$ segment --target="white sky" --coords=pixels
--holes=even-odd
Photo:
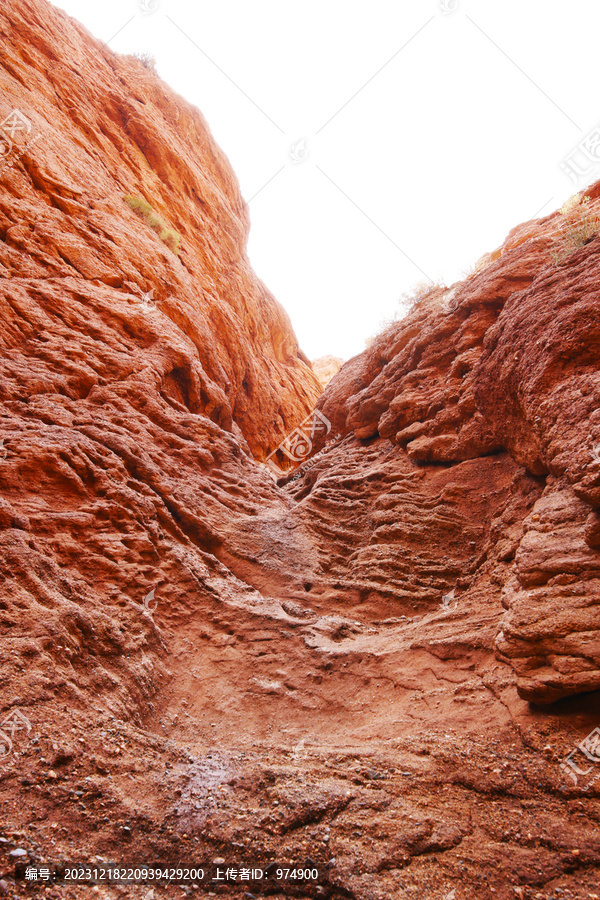
[[[575,184],[559,165],[600,123],[597,68],[600,4],[594,0],[343,0],[52,0],[119,53],[147,52],[155,57],[160,76],[201,110],[238,176],[244,198],[250,200],[251,232],[248,252],[255,270],[289,313],[303,349],[311,359],[328,353],[346,358],[363,351],[365,339],[380,330],[383,321],[401,313],[400,296],[427,278],[449,284],[466,273],[482,254],[497,247],[514,224],[552,211],[572,194],[600,176],[600,152],[591,136],[588,155],[579,150],[573,161],[584,173]],[[302,139],[294,159],[289,150]]]

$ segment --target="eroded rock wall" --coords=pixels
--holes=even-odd
[[[136,58],[117,56],[72,20],[45,2],[10,0],[1,7],[0,119],[3,123],[0,165],[0,518],[2,617],[12,692],[32,702],[61,694],[83,700],[89,692],[106,691],[123,714],[139,715],[138,703],[153,692],[160,667],[156,654],[162,644],[142,604],[149,591],[177,582],[185,594],[203,552],[220,544],[222,527],[240,509],[247,513],[274,498],[273,478],[251,460],[263,458],[311,410],[320,389],[283,310],[251,270],[245,252],[249,216],[234,174],[201,115]],[[20,690],[17,662],[22,652],[30,661]]]
[[[463,283],[433,293],[341,369],[318,402],[333,428],[308,459],[277,482],[261,462],[308,413],[320,390],[282,311],[253,274],[244,255],[248,218],[233,175],[201,117],[136,60],[118,58],[42,0],[9,1],[0,9],[2,117],[20,109],[11,146],[3,145],[0,171],[0,854],[22,844],[32,860],[102,858],[130,864],[225,858],[232,864],[314,860],[320,874],[309,895],[374,900],[421,895],[533,900],[545,886],[582,899],[597,887],[600,864],[595,769],[584,782],[560,762],[598,723],[597,695],[571,696],[598,687],[599,476],[597,238],[553,260],[569,217],[559,214],[520,227]],[[541,713],[527,702],[562,698],[569,703]],[[298,896],[296,886],[281,886],[276,896]],[[137,884],[120,892],[138,898]]]
[[[600,595],[598,591],[600,475],[600,294],[598,290],[600,239],[592,235],[578,248],[565,252],[565,236],[580,225],[581,217],[598,217],[597,190],[591,189],[582,201],[541,221],[520,225],[469,279],[448,289],[435,288],[409,316],[380,335],[366,351],[345,365],[317,404],[340,433],[364,441],[378,436],[406,449],[409,459],[421,464],[449,465],[459,484],[470,493],[473,514],[487,483],[492,492],[495,485],[488,472],[491,459],[508,455],[544,492],[523,523],[520,542],[508,541],[501,529],[490,537],[502,547],[501,556],[512,564],[503,587],[503,602],[509,609],[498,635],[497,652],[516,669],[520,694],[533,702],[548,702],[582,690],[596,690],[600,685]],[[463,466],[465,460],[477,460],[477,478]],[[406,521],[404,504],[400,502],[394,512]]]

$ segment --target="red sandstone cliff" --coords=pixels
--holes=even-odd
[[[520,695],[540,703],[600,687],[600,555],[599,551],[600,459],[596,450],[600,442],[600,294],[598,290],[600,254],[598,189],[592,189],[582,201],[541,221],[518,226],[480,272],[448,290],[435,289],[412,314],[379,337],[368,350],[345,365],[318,404],[340,433],[362,440],[378,438],[404,449],[410,459],[420,464],[449,465],[462,488],[471,494],[471,510],[497,492],[489,467],[507,464],[522,484],[516,493],[533,504],[521,521],[508,523],[500,509],[484,539],[475,568],[479,580],[495,557],[498,565],[489,573],[489,589],[509,610],[498,628],[497,653],[517,670]],[[458,471],[457,463],[476,459],[480,485]],[[444,568],[439,560],[427,559],[425,570]],[[590,226],[578,240],[584,219]],[[501,487],[505,502],[508,483]],[[417,469],[422,477],[430,468]]]
[[[598,588],[600,475],[598,237],[573,250],[566,238],[577,224],[578,208],[518,227],[482,270],[449,291],[437,291],[340,370],[318,402],[333,428],[311,456],[277,484],[261,462],[308,413],[320,390],[280,307],[254,277],[243,252],[249,221],[233,175],[199,114],[135,60],[119,58],[42,0],[9,0],[1,9],[0,114],[22,113],[0,159],[0,711],[0,829],[5,894],[26,895],[9,881],[10,849],[25,849],[28,860],[180,863],[225,858],[230,864],[311,863],[320,873],[310,886],[269,883],[269,895],[384,900],[391,897],[476,898],[594,897],[600,865],[595,764],[577,752],[584,778],[560,764],[599,722],[597,695],[598,679]],[[155,896],[181,897],[181,888],[162,884]],[[570,697],[543,712],[526,701],[544,702]],[[57,886],[51,896],[83,895]],[[139,898],[139,884],[119,892]]]
[[[30,123],[12,132],[14,147],[0,162],[0,235],[2,239],[3,319],[12,321],[10,332],[2,337],[6,354],[17,355],[26,340],[31,372],[4,369],[2,387],[5,400],[21,389],[24,396],[63,395],[66,404],[86,400],[109,407],[111,398],[137,406],[154,393],[179,412],[203,413],[230,433],[237,425],[259,459],[306,415],[320,388],[298,345],[285,312],[253,274],[245,254],[249,216],[228,161],[215,144],[200,113],[175,94],[135,57],[118,57],[57,10],[22,0],[3,5],[0,21],[3,49],[0,120],[17,110]],[[163,222],[167,241],[127,204],[145,201]],[[51,359],[61,343],[70,363],[66,372],[57,373]],[[62,52],[57,58],[55,34],[60,32]]]

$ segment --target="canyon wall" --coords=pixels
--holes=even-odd
[[[209,860],[315,863],[320,875],[305,896],[378,900],[406,896],[506,898],[533,898],[544,885],[587,897],[600,872],[600,840],[594,811],[600,786],[561,769],[561,762],[597,723],[599,711],[600,408],[598,272],[600,240],[593,231],[574,247],[569,237],[598,206],[599,187],[563,212],[520,226],[462,284],[431,290],[406,318],[390,327],[336,374],[323,392],[293,333],[287,315],[252,272],[244,251],[250,219],[234,175],[198,111],[172,92],[141,60],[117,55],[43,0],[7,0],[0,10],[0,761],[0,855],[25,846],[28,859]],[[294,469],[276,479],[264,462],[315,405],[332,425]],[[300,896],[294,885],[279,885],[277,896]],[[122,886],[126,896],[139,897],[139,886]]]
[[[272,478],[249,460],[262,458],[310,411],[321,388],[298,344],[286,314],[251,270],[245,252],[249,220],[234,174],[200,114],[134,57],[119,57],[50,5],[34,2],[8,2],[0,9],[2,155],[0,162],[0,396],[2,406],[0,483],[5,633],[30,647],[44,673],[34,691],[41,696],[65,683],[62,667],[95,655],[85,686],[120,684],[99,661],[98,645],[127,670],[126,646],[156,640],[137,625],[124,637],[121,620],[130,603],[138,602],[161,581],[162,541],[178,554],[189,539],[208,547],[219,543],[219,528],[240,505],[242,472],[247,468],[267,498],[273,493]],[[14,615],[21,617],[27,637],[17,637]]]
[[[403,448],[422,476],[433,465],[449,467],[469,495],[472,510],[498,487],[488,473],[491,463],[509,458],[520,478],[522,500],[540,495],[518,525],[496,517],[480,548],[486,560],[497,556],[501,564],[491,572],[489,590],[496,595],[502,589],[502,603],[507,609],[496,640],[497,655],[515,668],[520,696],[541,703],[600,687],[600,517],[600,327],[598,189],[594,187],[568,207],[540,221],[520,225],[469,279],[448,289],[434,287],[407,318],[385,330],[363,354],[348,362],[317,404],[339,433],[361,442],[385,439],[389,445]],[[476,470],[481,481],[459,474],[468,460],[477,460]],[[481,556],[475,566],[479,576],[483,572]]]

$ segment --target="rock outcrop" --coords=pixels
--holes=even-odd
[[[386,900],[391,897],[534,898],[540,896],[594,897],[600,870],[600,835],[595,821],[600,768],[587,740],[598,723],[600,511],[599,238],[577,227],[597,207],[600,188],[588,191],[589,202],[517,228],[466,282],[432,292],[408,315],[341,368],[318,401],[319,416],[277,481],[264,462],[309,417],[321,386],[298,346],[286,314],[255,277],[244,254],[249,218],[233,174],[201,117],[138,60],[116,56],[44,0],[7,0],[0,12],[2,38],[0,152],[0,838],[6,879],[18,848],[29,861],[175,865],[190,861],[263,866],[271,882],[238,884],[250,894]],[[318,869],[310,884],[275,883],[273,861]],[[140,885],[121,885],[121,895],[139,898]],[[529,705],[563,699],[548,711]]]
[[[4,340],[3,399],[61,394],[67,403],[87,399],[108,408],[107,383],[119,385],[120,400],[129,390],[138,399],[155,394],[181,413],[202,413],[227,431],[243,435],[254,455],[261,459],[310,411],[321,388],[299,348],[287,315],[252,272],[244,252],[250,219],[233,173],[199,112],[175,94],[136,57],[118,57],[57,10],[26,0],[4,3],[0,23],[3,40],[2,105],[3,155],[0,159],[2,318],[11,322]],[[7,361],[7,355],[17,356],[26,342],[30,373]],[[68,371],[58,374],[51,360],[58,352],[70,359]],[[55,34],[74,56],[57,58]]]
[[[478,460],[477,470],[484,475],[492,459],[506,455],[544,490],[537,504],[523,522],[520,540],[508,539],[499,526],[491,536],[503,559],[511,561],[510,575],[502,576],[503,602],[509,610],[502,623],[497,642],[498,655],[516,668],[520,696],[543,704],[571,694],[600,688],[599,504],[600,500],[600,293],[598,289],[600,240],[592,228],[579,247],[568,244],[569,236],[581,230],[581,221],[598,218],[597,189],[591,189],[584,199],[541,221],[520,226],[473,277],[446,290],[435,287],[408,318],[387,329],[364,353],[347,363],[317,405],[341,434],[360,439],[386,438],[419,464],[450,464],[454,473],[461,461]]]

